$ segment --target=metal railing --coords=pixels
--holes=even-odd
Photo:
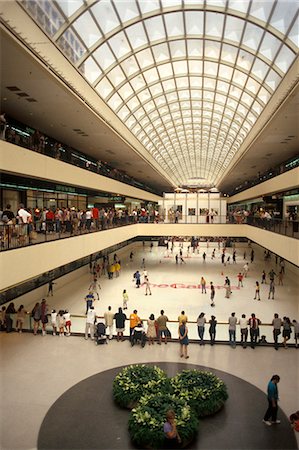
[[[273,329],[273,325],[269,323],[261,323],[258,329],[257,346],[261,345],[274,346]],[[86,315],[71,315],[71,335],[81,337],[85,336]],[[229,339],[228,322],[218,321],[216,328],[216,335],[214,344],[230,344]],[[195,321],[188,321],[187,324],[190,342],[200,344],[197,322]],[[174,320],[169,320],[167,323],[167,327],[170,332],[171,337],[171,341],[178,341],[178,321]],[[23,332],[34,332],[34,322],[30,313],[28,313],[23,324]],[[206,344],[211,344],[209,332],[209,327],[208,318],[204,328],[203,343]],[[11,319],[11,332],[16,332],[16,314],[9,314],[9,318]],[[244,345],[241,341],[241,335],[240,326],[237,324],[236,335],[236,345]],[[48,315],[48,322],[45,328],[47,334],[52,334],[53,332],[50,315]],[[124,337],[128,340],[130,335],[129,323],[129,319],[127,319],[125,328]],[[292,333],[291,338],[287,345],[290,346],[294,346],[294,333]],[[248,326],[247,346],[251,345],[250,336],[250,330]],[[103,316],[97,314],[97,320],[100,322],[104,322]],[[279,344],[282,345],[283,343],[282,333],[281,333],[278,340]],[[142,319],[146,330],[147,328],[147,319]],[[41,334],[41,323],[39,323],[38,329],[38,333]],[[113,336],[115,339],[116,335],[115,326],[114,325]],[[266,342],[259,342],[263,336]],[[109,331],[107,327],[106,332],[107,336],[109,335]],[[158,342],[158,337],[156,337],[154,341]],[[1,331],[5,331],[4,327]]]
[[[147,216],[143,217],[131,216],[119,217],[83,221],[77,220],[78,219],[65,222],[57,221],[42,221],[38,220],[28,224],[0,224],[1,251],[18,248],[35,244],[82,235],[137,223],[180,224],[198,224],[210,226],[216,224],[245,224],[257,227],[293,238],[299,239],[298,221],[289,221],[277,219],[265,219],[250,217],[245,218],[242,216],[216,216],[212,217],[198,216],[162,217]]]

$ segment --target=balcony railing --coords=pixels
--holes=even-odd
[[[299,234],[298,230],[299,222],[276,219],[245,218],[242,216],[214,216],[214,218],[201,216],[182,216],[175,218],[157,218],[153,216],[140,217],[132,216],[126,216],[121,218],[114,217],[110,219],[106,218],[97,220],[83,222],[71,221],[65,223],[52,221],[47,221],[43,222],[39,220],[28,224],[9,224],[11,225],[0,224],[1,251],[57,240],[86,234],[138,223],[179,224],[199,224],[209,226],[219,224],[245,224],[257,227],[293,238],[299,239]]]

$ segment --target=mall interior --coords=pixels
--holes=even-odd
[[[0,220],[1,388],[1,449],[87,449],[135,449],[127,427],[129,412],[115,407],[112,396],[112,380],[123,367],[133,364],[158,365],[171,377],[185,369],[210,370],[225,381],[230,396],[221,412],[201,421],[198,436],[187,448],[213,449],[299,449],[299,439],[288,418],[299,409],[299,275],[299,5],[297,0],[25,0],[1,2]],[[123,290],[129,293],[123,342],[116,339],[116,323],[106,345],[94,345],[97,340],[86,334],[86,296],[92,292],[97,320],[101,322],[110,305],[114,314],[123,306]],[[151,313],[157,319],[164,309],[171,337],[167,343],[131,347],[129,315],[136,309],[146,328]],[[267,385],[273,374],[280,375],[278,423],[262,423],[267,406]],[[252,345],[249,331],[247,346],[241,345],[240,319],[244,313],[248,321],[253,312],[259,320],[259,343]],[[188,316],[188,361],[181,359],[178,332],[181,310]],[[52,310],[70,315],[71,329],[53,333]],[[44,328],[31,310],[45,298],[47,322]],[[273,340],[273,314],[283,319],[277,348]],[[209,322],[213,314],[217,321],[215,346],[210,343]],[[229,332],[229,320],[234,312],[237,318],[236,343]],[[201,342],[197,320],[202,311],[206,321],[204,336]],[[136,270],[141,274],[141,288],[136,287]],[[290,339],[284,336],[290,318]],[[215,288],[215,298],[211,299],[211,281]],[[206,280],[206,293],[201,278]]]

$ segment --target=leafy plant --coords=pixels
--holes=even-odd
[[[204,417],[215,413],[221,408],[228,397],[227,389],[225,383],[211,372],[194,370],[184,370],[171,379],[171,386],[174,394],[180,398],[185,400],[194,410],[198,417]]]
[[[147,395],[140,398],[138,405],[131,412],[129,422],[129,430],[132,441],[137,445],[143,448],[159,448],[163,447],[165,437],[163,427],[166,420],[166,412],[171,409],[175,411],[177,429],[182,440],[182,447],[193,440],[197,433],[198,427],[198,420],[195,413],[185,400],[169,393],[160,393]]]
[[[121,407],[130,409],[134,407],[143,395],[150,394],[155,394],[158,392],[168,392],[170,388],[170,382],[165,372],[157,366],[139,365],[130,365],[121,370],[115,378],[113,382],[113,396],[116,403]]]

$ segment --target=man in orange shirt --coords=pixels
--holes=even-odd
[[[134,310],[133,313],[131,313],[129,317],[130,323],[130,340],[134,329],[141,321],[141,320],[137,314],[137,310]]]

